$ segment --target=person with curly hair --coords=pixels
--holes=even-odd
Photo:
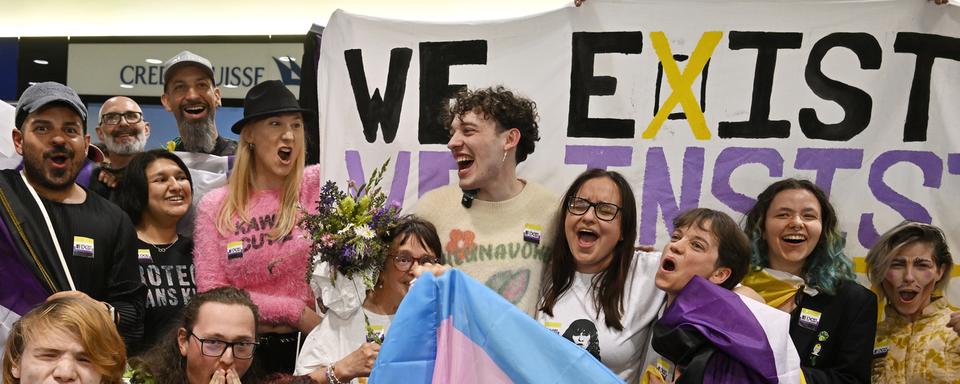
[[[791,314],[790,333],[800,357],[804,375],[809,383],[869,383],[877,315],[877,300],[875,295],[856,281],[851,262],[843,253],[844,241],[839,228],[837,214],[823,190],[810,181],[790,178],[772,183],[758,197],[757,202],[747,213],[745,227],[753,246],[751,270],[742,283],[758,292],[769,305]]]
[[[72,295],[52,298],[26,314],[13,325],[3,356],[3,383],[10,384],[52,382],[65,382],[87,384],[121,384],[126,361],[125,345],[103,304],[85,296]]]
[[[536,103],[499,85],[497,87],[463,91],[445,111],[445,125],[449,130],[450,138],[447,145],[455,162],[459,179],[458,185],[445,186],[424,195],[415,209],[417,215],[431,222],[436,226],[444,247],[444,256],[448,263],[480,281],[532,316],[535,314],[542,273],[551,246],[554,215],[557,199],[556,195],[541,186],[517,177],[517,165],[533,153],[539,139]]]

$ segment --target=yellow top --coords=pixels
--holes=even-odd
[[[897,313],[892,306],[886,306],[886,318],[878,325],[876,349],[889,348],[885,356],[877,358],[873,362],[872,383],[960,383],[960,335],[946,325],[953,310],[944,298],[934,301],[922,310],[921,317],[913,322]]]

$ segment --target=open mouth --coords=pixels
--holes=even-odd
[[[184,196],[180,195],[173,195],[175,196],[170,196],[165,198],[166,201],[175,202],[180,202],[184,201]]]
[[[905,302],[909,302],[913,300],[918,294],[918,292],[914,291],[899,291],[898,295],[901,301]]]
[[[282,147],[278,149],[278,156],[282,162],[287,163],[285,162],[289,162],[292,156],[292,148],[286,147]]]
[[[183,112],[185,112],[190,117],[195,118],[200,117],[206,112],[207,108],[205,105],[189,105],[182,108]]]
[[[464,171],[469,168],[474,164],[474,160],[464,155],[460,155],[456,157],[456,161],[458,168],[459,171]]]
[[[676,266],[675,261],[669,258],[666,258],[662,261],[661,268],[665,271],[671,272],[676,270]]]
[[[598,234],[588,229],[581,229],[577,231],[577,235],[578,245],[585,248],[592,246],[596,242],[598,238]]]
[[[789,235],[786,235],[781,238],[784,242],[792,244],[800,244],[806,241],[807,239],[808,238],[804,235],[800,234],[793,234]]]
[[[59,167],[65,167],[69,161],[69,157],[65,154],[54,154],[47,157],[49,158],[54,165],[54,166]]]

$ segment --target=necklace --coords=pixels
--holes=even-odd
[[[170,248],[174,245],[176,244],[179,239],[178,235],[173,242],[162,247],[156,244],[151,243],[144,241],[145,242],[153,247],[160,253],[164,253]]]

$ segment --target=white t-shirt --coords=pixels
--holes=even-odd
[[[656,319],[658,311],[666,295],[654,285],[655,274],[659,266],[660,253],[636,252],[633,257],[622,297],[624,311],[621,321],[624,330],[620,331],[606,327],[603,311],[597,313],[591,288],[591,279],[596,275],[576,272],[571,286],[560,296],[553,309],[554,317],[539,311],[537,318],[540,323],[588,350],[604,364],[628,383],[636,383],[642,370],[652,324]]]
[[[372,327],[383,338],[386,334],[393,316],[377,314],[364,308],[353,312],[346,318],[341,318],[335,313],[329,312],[319,325],[312,330],[306,339],[297,360],[295,371],[295,375],[306,375],[322,366],[327,366],[341,359],[354,351],[366,342],[366,333],[363,313],[366,314]]]

